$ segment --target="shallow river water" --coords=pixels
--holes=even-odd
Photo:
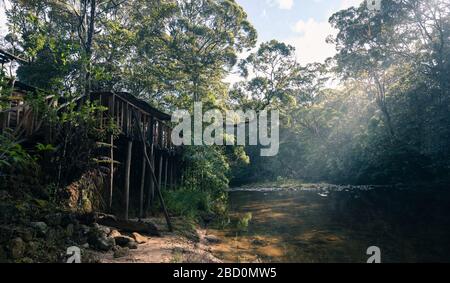
[[[450,262],[450,197],[449,188],[419,188],[413,189],[329,186],[325,187],[316,186],[311,188],[295,189],[236,189],[230,191],[230,200],[231,222],[225,230],[210,230],[210,234],[219,235],[221,242],[213,247],[213,253],[218,257],[228,262],[366,262],[369,257],[367,250],[371,245],[381,248],[381,262]],[[248,220],[248,225],[241,224]]]

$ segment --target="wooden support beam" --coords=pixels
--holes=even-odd
[[[174,176],[174,166],[175,160],[174,155],[173,157],[171,153],[170,162],[170,187],[173,191],[174,187],[174,183],[173,182]]]
[[[156,177],[154,168],[147,153],[147,147],[144,147],[144,154],[146,158],[147,162],[148,165],[151,172],[151,176],[154,184],[155,184],[155,188],[157,192],[161,205],[163,209],[164,215],[166,219],[167,225],[170,232],[174,231],[173,230],[173,229],[169,215],[161,192],[160,186],[158,185],[158,181]],[[145,140],[144,136],[142,132],[138,126],[140,134],[142,138],[142,140]]]
[[[160,152],[159,164],[158,171],[159,171],[158,178],[158,184],[159,188],[161,188],[162,180],[163,161],[163,155],[161,150]]]
[[[165,170],[164,183],[164,187],[167,191],[168,186],[167,188],[168,182],[168,166],[170,159],[170,158],[168,155],[165,159],[165,167],[164,171]]]
[[[147,163],[149,166],[152,174],[151,175],[154,185],[155,183],[155,188],[157,192],[158,197],[161,203],[168,227],[169,231],[171,232],[174,230],[173,229],[169,215],[163,199],[160,187],[157,182],[157,180],[153,166],[151,164],[150,160],[146,151],[144,153],[147,160]]]
[[[150,182],[150,183],[148,195],[148,203],[147,208],[149,208],[151,207],[154,200],[155,195],[153,194],[155,193],[154,186],[154,181]],[[150,157],[152,166],[154,169],[155,162],[154,147],[152,143],[150,146]]]
[[[127,146],[127,155],[126,159],[125,176],[125,220],[128,220],[129,214],[129,201],[130,183],[131,163],[133,141],[129,139]]]
[[[114,185],[114,136],[111,134],[109,138],[110,140],[110,156],[111,162],[110,166],[109,183],[110,190],[109,201],[109,208],[111,212],[112,210],[113,195]],[[110,104],[109,108],[110,114],[111,119],[114,119],[115,111],[115,96],[113,93],[113,95],[110,99]]]
[[[111,212],[112,210],[113,193],[114,187],[114,136],[112,135],[110,135],[110,145],[111,143],[110,152],[110,157],[111,163],[110,163],[109,182],[109,187],[110,191],[109,198],[109,208]]]
[[[146,168],[146,159],[144,155],[143,154],[142,165],[141,177],[140,192],[140,199],[139,216],[140,218],[144,218],[144,190],[145,186]],[[145,142],[143,142],[143,153],[146,149],[145,150],[146,145]]]

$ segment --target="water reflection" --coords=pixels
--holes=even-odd
[[[210,232],[220,236],[224,241],[213,248],[214,253],[226,261],[235,262],[366,262],[367,258],[366,251],[369,246],[379,246],[382,250],[382,262],[450,262],[450,198],[448,190],[434,189],[399,190],[391,188],[357,189],[325,189],[316,188],[309,190],[256,190],[234,191],[230,193],[230,207],[232,219],[236,222],[243,214],[251,213],[252,218],[246,231],[239,231],[232,225],[224,230],[214,230]]]

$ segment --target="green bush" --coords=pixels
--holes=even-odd
[[[163,195],[167,206],[169,211],[174,214],[178,215],[192,218],[196,218],[200,216],[205,213],[211,213],[213,209],[211,205],[212,204],[210,196],[207,192],[189,189],[183,189],[175,191],[164,191]]]

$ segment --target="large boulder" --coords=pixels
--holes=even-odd
[[[105,226],[99,225],[98,223],[94,223],[93,226],[93,228],[97,230],[106,235],[110,234],[111,230],[111,229]]]
[[[129,242],[126,246],[127,248],[132,249],[138,249],[138,243],[134,241],[133,242]]]
[[[161,236],[157,228],[153,223],[147,222],[141,222],[121,220],[113,216],[109,215],[102,215],[97,221],[99,224],[110,227],[113,227],[122,232],[126,232],[131,233],[135,232],[140,233],[145,235],[156,236]]]
[[[19,238],[15,238],[9,242],[9,249],[11,258],[16,260],[22,258],[25,252],[25,243],[22,239],[18,237]]]
[[[38,236],[42,237],[46,235],[48,230],[48,227],[46,223],[44,222],[32,222],[31,221],[30,226],[36,230]]]
[[[124,235],[122,235],[114,238],[116,244],[122,247],[128,247],[129,243],[135,242],[136,241],[132,238]]]
[[[88,241],[89,245],[95,249],[102,251],[108,251],[116,245],[115,239],[110,237],[107,237],[107,234],[101,229],[96,228],[98,227],[92,227],[94,228],[89,231],[88,237]]]
[[[113,238],[121,236],[121,233],[118,231],[114,229],[112,230],[111,231],[108,236]]]
[[[145,237],[136,232],[134,232],[132,233],[132,237],[138,244],[142,244],[147,243],[148,240],[147,237]]]
[[[90,237],[89,236],[88,242],[90,247],[91,247],[100,251],[108,251],[112,249],[115,245],[116,244],[114,238],[109,238],[103,235],[94,235]]]

